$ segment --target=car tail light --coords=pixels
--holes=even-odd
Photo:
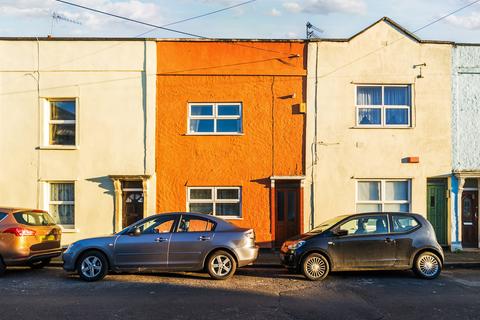
[[[36,234],[36,231],[30,229],[18,227],[13,227],[15,228],[10,228],[2,232],[4,233],[14,234],[14,235],[19,237],[22,236],[32,236]]]

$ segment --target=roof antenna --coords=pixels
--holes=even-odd
[[[82,23],[80,21],[68,18],[65,16],[61,14],[54,11],[52,14],[52,20],[50,33],[48,36],[48,38],[52,38],[53,36],[53,32],[54,24],[58,22],[63,21],[69,23],[80,25],[82,25]]]
[[[315,38],[319,38],[321,37],[317,34],[320,33],[324,33],[324,30],[321,29],[313,25],[309,22],[307,22],[306,25],[306,38],[309,39]]]

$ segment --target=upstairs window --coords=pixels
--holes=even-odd
[[[242,103],[192,103],[187,107],[189,108],[188,119],[188,134],[237,134],[242,133]]]
[[[46,125],[47,126],[46,131],[48,130],[48,139],[45,140],[46,145],[55,146],[76,146],[76,101],[73,99],[66,99],[64,100],[56,99],[54,100],[48,100],[48,106],[46,110],[46,118],[48,122]]]
[[[356,87],[356,100],[357,126],[384,127],[411,127],[411,109],[412,101],[410,85],[368,85]]]

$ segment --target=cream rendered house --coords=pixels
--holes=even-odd
[[[0,46],[0,206],[24,207],[48,209],[63,229],[63,245],[78,239],[112,233],[121,229],[128,223],[154,212],[155,200],[155,142],[156,50],[155,41],[143,39],[97,39],[1,38]]]
[[[375,211],[411,211],[427,216],[435,227],[439,241],[445,245],[451,244],[450,221],[451,195],[448,190],[451,183],[451,43],[421,40],[388,18],[382,19],[348,39],[326,39],[312,40],[308,46],[307,116],[306,143],[305,226],[312,227],[336,215]]]

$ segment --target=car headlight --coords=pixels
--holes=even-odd
[[[297,240],[299,241],[295,241],[287,247],[290,250],[295,250],[299,248],[305,244],[306,242],[303,240]]]

